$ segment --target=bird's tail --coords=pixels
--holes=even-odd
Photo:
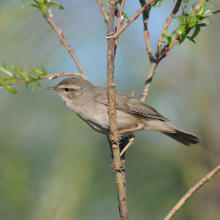
[[[151,130],[158,131],[181,143],[185,145],[189,146],[192,144],[197,144],[202,141],[201,140],[198,136],[195,135],[180,129],[166,122],[158,120],[154,120],[154,123],[153,121],[149,123],[148,121],[148,125],[150,125],[151,129],[148,130]]]

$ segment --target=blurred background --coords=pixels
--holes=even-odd
[[[62,220],[106,220],[119,219],[118,211],[117,190],[114,173],[110,165],[112,161],[107,140],[105,136],[94,131],[84,122],[69,111],[55,92],[47,91],[46,87],[55,85],[64,78],[41,81],[43,88],[37,88],[32,92],[22,84],[14,86],[18,91],[17,96],[0,89],[0,219],[9,220]],[[213,16],[211,25],[202,29],[194,44],[188,40],[172,49],[156,70],[147,103],[169,119],[171,123],[202,138],[202,143],[191,147],[184,146],[161,134],[154,132],[141,132],[136,135],[136,140],[126,153],[127,200],[130,219],[163,219],[180,198],[203,177],[218,165],[220,160],[220,121],[219,117],[220,107],[220,42],[219,14]],[[64,72],[78,72],[75,64],[64,47],[60,43],[57,36],[38,10],[25,4],[23,9],[19,0],[0,0],[0,59],[9,64],[39,68],[43,60],[49,74]],[[78,0],[73,1],[63,0],[59,2],[64,6],[65,10],[53,9],[54,21],[63,32],[68,42],[75,51],[92,84],[106,86],[106,61],[107,43],[105,38],[106,30],[102,15],[96,1],[86,0],[82,1]],[[142,15],[120,35],[115,64],[116,89],[129,95],[135,90],[135,97],[139,99],[149,68],[149,64],[143,32]],[[220,219],[220,174],[218,174],[189,199],[173,219],[195,220]],[[149,26],[151,45],[154,52],[165,21],[172,10],[173,1],[169,1],[158,8],[153,10],[150,17]],[[139,1],[127,1],[124,10],[130,18],[140,8]],[[214,5],[214,11],[220,8],[220,0],[212,0],[207,5]],[[177,26],[175,19],[169,29],[171,31]]]

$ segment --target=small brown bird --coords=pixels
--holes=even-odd
[[[123,137],[129,136],[130,140],[129,145],[125,148],[121,154],[133,143],[135,137],[134,137],[133,133],[138,130],[148,130],[161,132],[166,135],[183,144],[188,146],[199,143],[201,139],[195,135],[182,130],[166,122],[168,120],[153,108],[137,99],[131,97],[117,91],[116,92],[116,117],[118,132]],[[84,79],[73,77],[65,79],[53,88],[48,88],[46,89],[57,91],[69,109],[74,112],[90,126],[95,130],[106,135],[110,134],[109,122],[107,89],[104,87],[96,86]]]

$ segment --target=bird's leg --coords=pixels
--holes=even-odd
[[[129,138],[129,140],[127,144],[121,152],[120,155],[121,157],[123,154],[129,147],[134,141],[135,140],[135,136],[133,135],[131,135],[127,138]]]
[[[145,127],[144,124],[137,124],[137,127],[134,128],[126,129],[118,131],[118,134],[122,133],[126,133],[127,132],[141,130]]]

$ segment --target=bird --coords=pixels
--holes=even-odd
[[[184,145],[189,146],[192,144],[198,144],[201,140],[198,136],[180,129],[173,125],[167,122],[169,120],[163,116],[152,107],[144,103],[137,99],[117,91],[115,92],[116,102],[116,122],[119,136],[124,137],[129,137],[129,142],[120,155],[124,153],[130,145],[134,142],[135,138],[134,133],[140,130],[147,130],[160,132],[177,141]],[[75,113],[91,127],[96,131],[106,135],[110,135],[110,129],[108,109],[109,104],[107,88],[93,85],[92,83],[84,79],[76,77],[70,77],[63,80],[57,85],[54,87],[49,87],[46,89],[56,91],[60,96],[70,110]]]

